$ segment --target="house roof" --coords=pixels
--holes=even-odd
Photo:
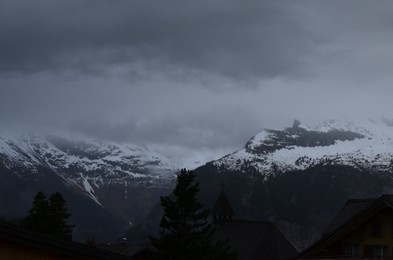
[[[72,259],[130,259],[125,256],[83,244],[75,242],[56,239],[46,235],[24,229],[15,225],[3,222],[0,222],[0,240],[18,244],[21,245],[59,254]]]
[[[218,240],[228,240],[229,245],[238,252],[238,259],[242,260],[245,259],[287,259],[294,258],[297,254],[297,250],[293,245],[272,222],[266,221],[231,220],[229,221],[223,222],[216,226],[214,238]]]
[[[375,199],[351,199],[347,201],[343,207],[324,231],[323,235],[325,235],[329,233],[349,220],[354,216],[372,204],[377,199],[373,198]]]
[[[122,255],[130,256],[136,258],[140,255],[147,254],[151,254],[153,253],[155,249],[148,243],[138,245],[130,244],[124,241],[119,241],[121,242],[116,242],[108,244],[103,244],[99,245],[99,248],[118,253]]]
[[[326,244],[330,241],[351,231],[351,227],[359,223],[368,219],[375,214],[381,209],[385,208],[389,208],[393,209],[393,195],[383,195],[378,198],[370,199],[356,199],[348,200],[325,231],[322,236],[320,240],[319,240],[299,254],[299,256],[307,258],[314,251],[320,247]]]
[[[212,210],[212,215],[227,216],[231,216],[235,215],[233,210],[223,190],[222,190],[218,197]]]

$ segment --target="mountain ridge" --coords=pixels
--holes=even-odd
[[[294,126],[279,130],[271,129],[266,129],[260,132],[250,139],[244,147],[213,162],[214,166],[221,167],[230,168],[234,170],[239,170],[246,165],[248,169],[253,168],[267,178],[271,175],[277,172],[285,172],[291,170],[302,170],[322,163],[326,163],[338,165],[347,165],[364,169],[390,171],[393,166],[393,127],[389,125],[382,120],[378,121],[354,122],[345,122],[331,121],[313,129],[302,124],[295,119]]]
[[[291,127],[280,129],[265,129],[255,135],[240,149],[195,169],[201,189],[200,198],[208,208],[224,183],[240,217],[252,219],[266,219],[279,222],[282,228],[293,234],[293,238],[303,245],[309,243],[320,230],[342,201],[352,197],[376,196],[387,191],[393,191],[393,124],[388,120],[352,122],[329,121],[313,129],[295,120]],[[5,134],[0,131],[0,181],[7,183],[0,192],[3,197],[14,198],[18,207],[14,207],[4,200],[4,208],[0,208],[0,214],[10,213],[20,216],[22,211],[26,212],[34,194],[39,188],[47,192],[63,191],[75,214],[75,220],[83,224],[77,224],[78,241],[93,233],[101,234],[100,239],[106,241],[113,239],[130,226],[135,228],[139,233],[125,236],[134,239],[141,239],[141,232],[145,235],[155,233],[148,229],[158,221],[160,212],[157,208],[159,197],[168,194],[174,186],[176,168],[165,155],[131,144],[121,144],[99,141],[89,138],[60,133],[24,133],[20,131]],[[96,215],[101,217],[93,225],[84,214],[86,207],[90,209],[89,216]],[[310,210],[306,205],[326,205]],[[304,212],[291,213],[298,208]],[[311,195],[305,193],[308,189]]]

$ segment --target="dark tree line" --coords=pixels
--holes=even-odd
[[[21,222],[21,227],[55,237],[61,239],[68,240],[72,240],[72,232],[74,225],[69,225],[66,220],[72,215],[68,213],[68,209],[63,195],[57,192],[52,193],[48,199],[43,192],[39,191],[35,196],[33,201],[32,206],[27,215]]]

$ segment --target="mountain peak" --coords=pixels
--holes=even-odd
[[[379,122],[345,122],[331,121],[321,127],[313,129],[303,125],[299,120],[294,120],[292,127],[285,128],[280,130],[272,129],[265,129],[256,135],[248,141],[245,147],[214,162],[215,165],[227,167],[235,170],[248,169],[252,168],[264,175],[268,176],[277,172],[283,172],[297,169],[301,170],[321,164],[331,163],[329,164],[352,166],[366,170],[373,166],[381,171],[393,170],[393,128]]]
[[[296,129],[297,128],[301,125],[301,122],[299,120],[295,119],[293,123],[293,124],[292,128]]]

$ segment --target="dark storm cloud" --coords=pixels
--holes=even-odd
[[[304,73],[307,57],[312,53],[315,39],[305,30],[303,18],[294,7],[291,1],[252,1],[219,0],[183,1],[179,0],[163,1],[155,0],[123,1],[85,0],[53,1],[23,1],[5,0],[0,3],[0,72],[17,73],[61,70],[83,73],[100,73],[115,65],[127,65],[129,70],[141,74],[140,70],[152,65],[158,70],[172,69],[208,72],[226,77],[242,79],[269,78],[282,75],[287,76],[295,76]]]
[[[127,141],[159,147],[163,151],[172,150],[173,155],[189,156],[191,149],[200,158],[209,153],[223,155],[222,149],[229,152],[240,147],[254,134],[265,127],[284,127],[290,125],[295,117],[306,123],[310,118],[317,124],[342,114],[367,115],[389,114],[393,109],[392,97],[393,67],[393,1],[291,0],[200,0],[195,1],[173,0],[0,0],[0,126],[10,122],[52,126],[80,130],[87,134],[120,142]]]

